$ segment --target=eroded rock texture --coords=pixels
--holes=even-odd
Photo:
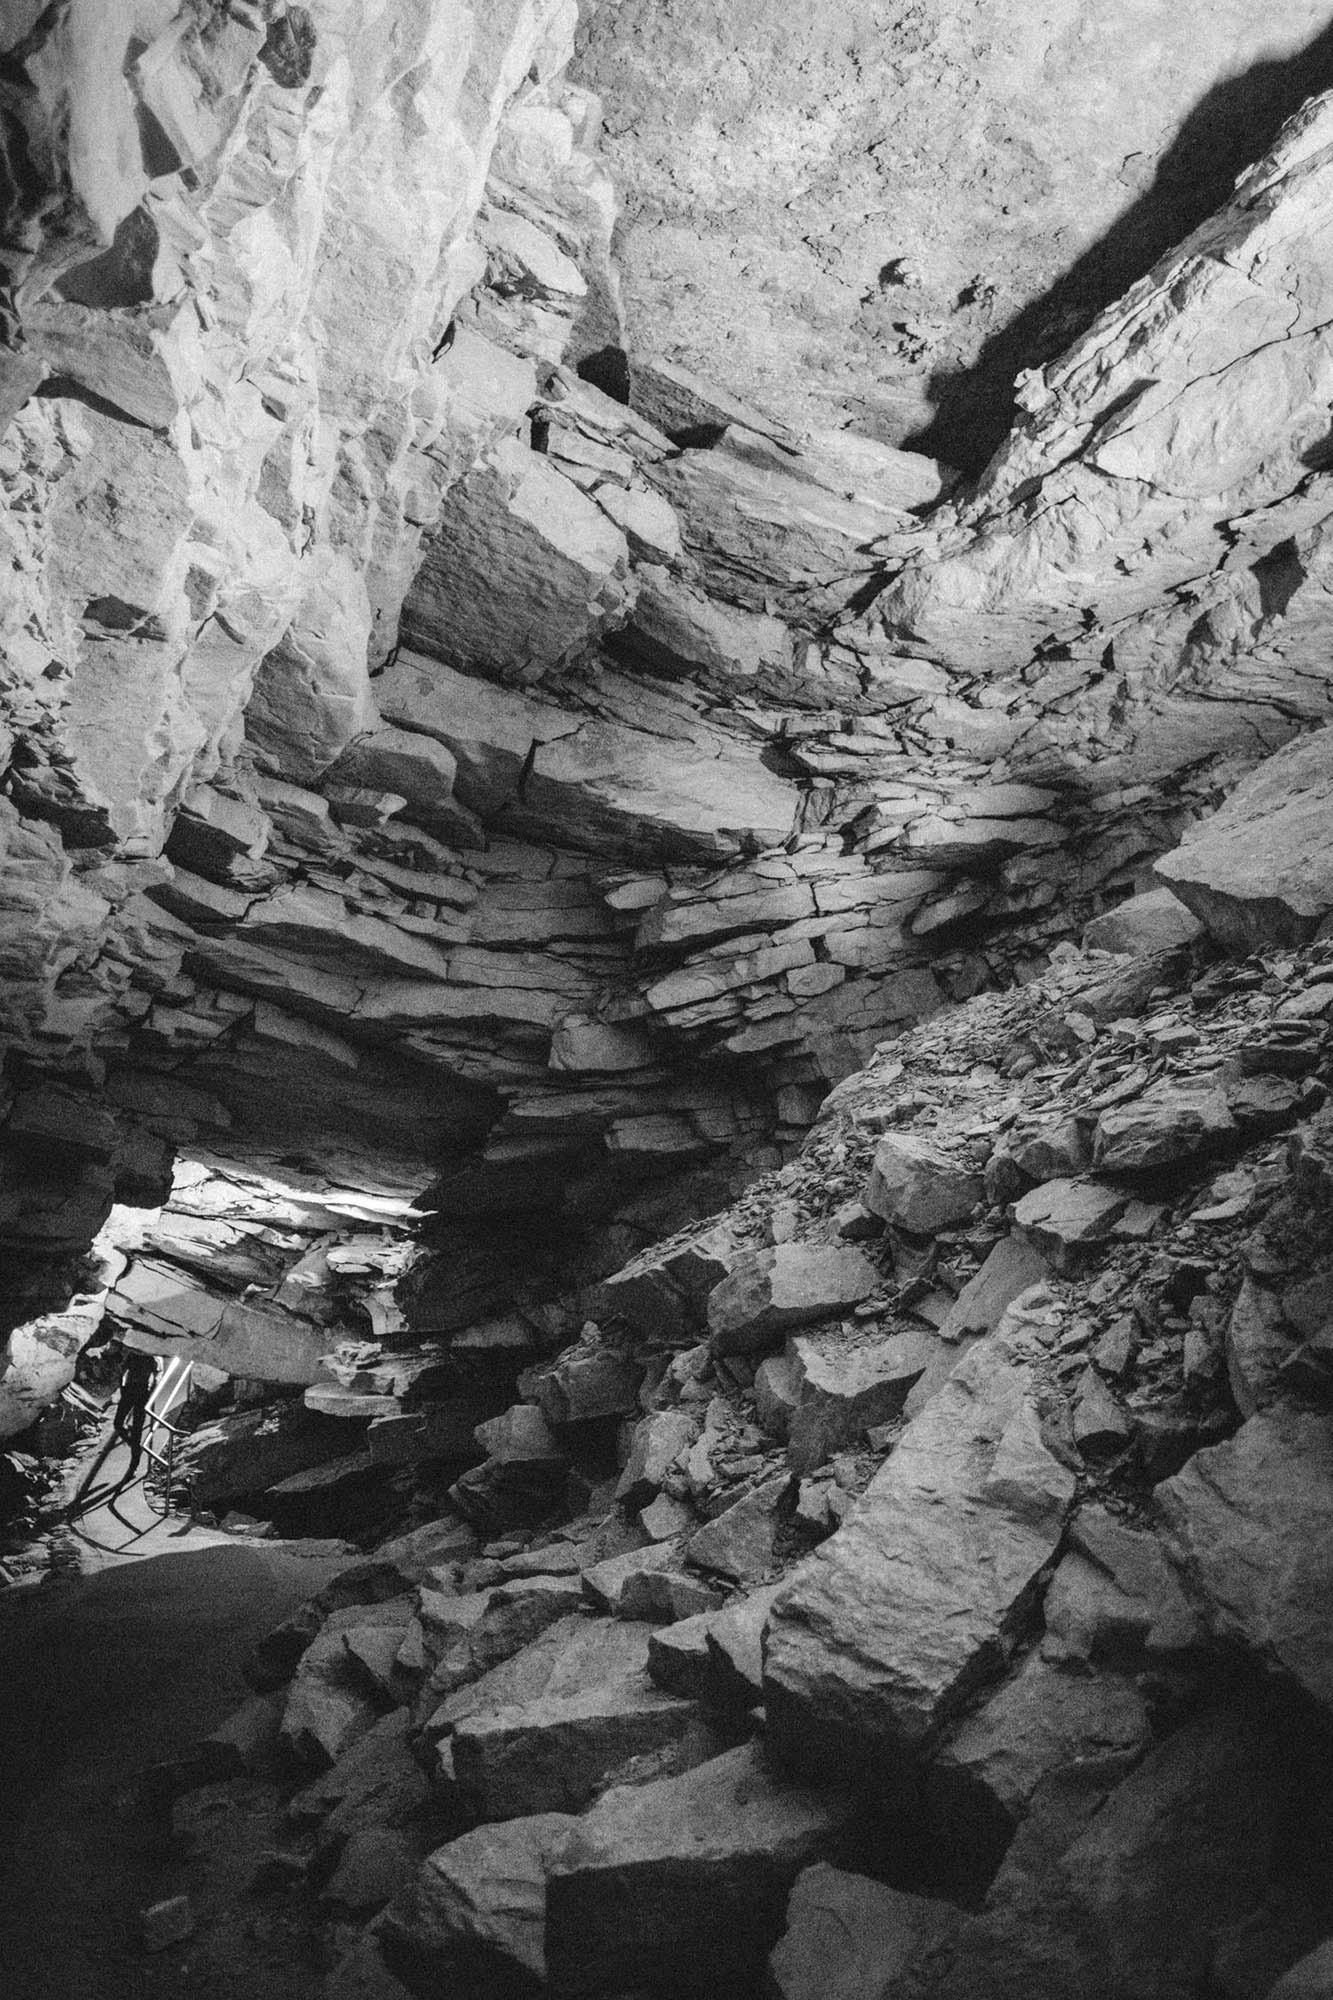
[[[664,360],[627,386],[605,360],[624,344],[597,99],[567,79],[577,15],[572,5],[371,10],[349,3],[310,9],[48,9],[16,23],[6,78],[13,143],[8,392],[6,1014],[13,1091],[4,1234],[36,1270],[84,1247],[113,1197],[152,1198],[182,1145],[293,1153],[345,1175],[348,1145],[398,1186],[433,1182],[446,1244],[467,1258],[518,1210],[539,1246],[600,1221],[670,1169],[680,1215],[805,1130],[826,1091],[900,1027],[996,979],[1141,872],[1257,756],[1326,714],[1319,594],[1326,102],[1312,100],[1227,206],[1023,390],[1024,418],[980,484],[950,501],[947,469],[859,434],[771,420]],[[51,1303],[25,1280],[12,1309]]]
[[[183,1480],[230,1532],[354,1540],[356,1561],[261,1643],[230,1750],[288,1778],[256,1889],[319,1905],[325,1955],[371,1918],[328,1993],[820,1992],[854,1980],[943,2000],[1260,2000],[1329,1930],[1330,1126],[1333,890],[1326,567],[1333,133],[1323,26],[1303,4],[1205,10],[864,6],[779,24],[773,8],[403,0],[32,0],[4,25],[0,898],[0,1287],[9,1337],[0,1436],[28,1428],[97,1331],[197,1368]],[[902,440],[954,439],[970,475],[1020,360],[1019,419],[973,483]],[[824,1938],[850,1921],[857,1957],[822,1984]]]
[[[1326,18],[1305,0],[1282,0],[1259,16],[1242,0],[1092,9],[1072,0],[865,0],[804,11],[761,0],[723,7],[710,0],[597,0],[582,26],[578,73],[607,99],[607,155],[626,206],[617,242],[632,350],[684,363],[797,423],[852,424],[893,443],[926,432],[926,447],[977,471],[1006,431],[1015,375],[1052,359],[1086,323],[1226,199],[1232,178],[1273,140],[1283,120],[1332,80]]]

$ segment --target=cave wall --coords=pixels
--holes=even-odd
[[[827,1091],[902,1027],[979,988],[1027,975],[1053,941],[1144,880],[1151,861],[1261,757],[1328,713],[1321,588],[1328,104],[1314,98],[1236,194],[1021,392],[1024,414],[984,479],[968,487],[947,464],[792,404],[783,416],[739,399],[716,341],[706,377],[651,348],[633,297],[636,184],[618,137],[637,100],[575,83],[619,19],[619,53],[661,49],[630,7],[586,14],[579,70],[571,0],[501,7],[86,5],[66,0],[8,28],[4,527],[14,582],[4,601],[3,964],[6,1118],[0,1223],[19,1317],[91,1239],[112,1200],[161,1201],[175,1153],[199,1146],[423,1187],[453,1220],[452,1256],[492,1258],[512,1216],[541,1217],[577,1258],[587,1232],[662,1182],[699,1207],[800,1142]],[[980,88],[1011,109],[1011,71],[979,65]],[[608,160],[628,179],[622,229]],[[735,143],[767,145],[757,117]]]
[[[575,73],[607,101],[606,156],[625,205],[616,240],[631,347],[702,369],[790,420],[855,427],[895,443],[908,438],[975,472],[1008,429],[1014,376],[1052,359],[1096,314],[1226,199],[1233,177],[1267,147],[1304,98],[1333,83],[1333,46],[1324,9],[1308,0],[1284,0],[1258,11],[1244,0],[1135,1],[1101,9],[1076,0],[839,0],[839,4],[794,10],[774,0],[603,0],[585,9]]]

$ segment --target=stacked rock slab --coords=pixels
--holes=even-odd
[[[32,1260],[80,1249],[112,1199],[161,1184],[170,1145],[232,1129],[241,1148],[297,1131],[309,1151],[340,1126],[437,1164],[493,1213],[537,1202],[558,1180],[574,1226],[615,1206],[626,1182],[753,1158],[771,1134],[788,1145],[882,1037],[1008,972],[1005,926],[1027,927],[1023,956],[1137,877],[1190,813],[1300,723],[1322,719],[1318,483],[1303,486],[1318,367],[1325,104],[1316,99],[1222,213],[1026,391],[1026,417],[978,495],[947,504],[943,469],[872,440],[797,434],[658,367],[632,409],[578,374],[619,340],[609,249],[613,196],[595,155],[597,104],[568,80],[570,10],[536,0],[487,21],[348,6],[319,13],[282,59],[253,9],[208,35],[185,8],[111,60],[82,63],[83,10],[57,7],[16,51],[15,101],[44,190],[14,227],[15,339],[6,349],[8,539],[17,583],[3,626],[15,693],[6,721],[6,1028],[37,1075],[72,1093],[86,1140],[68,1159],[21,1125],[6,1144],[7,1238]],[[117,1071],[116,1115],[101,1130],[89,1050]],[[1273,315],[1291,294],[1307,317],[1276,340]],[[1067,536],[1071,523],[1079,587],[1061,595]],[[1129,406],[1141,366],[1164,387]]]

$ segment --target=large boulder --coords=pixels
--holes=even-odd
[[[619,1991],[650,1984],[680,1994],[702,1995],[747,1990],[781,1928],[788,1889],[802,1867],[827,1853],[851,1818],[847,1801],[836,1794],[793,1786],[772,1773],[755,1747],[748,1745],[705,1763],[686,1775],[604,1794],[553,1860],[548,1887],[547,1963],[553,1987],[572,1996]]]
[[[616,1770],[632,1758],[660,1758],[673,1751],[690,1762],[685,1747],[688,1737],[698,1733],[695,1705],[662,1693],[642,1676],[559,1696],[545,1695],[527,1704],[479,1712],[460,1722],[452,1737],[454,1776],[480,1818],[493,1822],[543,1812],[579,1811]]]
[[[1333,1709],[1333,1438],[1326,1415],[1277,1407],[1252,1416],[1232,1440],[1198,1453],[1182,1471],[1157,1488],[1156,1499],[1168,1545],[1214,1637],[1252,1652],[1262,1664],[1297,1682],[1324,1709]]]
[[[770,1733],[781,1754],[803,1769],[837,1771],[874,1789],[893,1788],[978,1686],[999,1672],[1034,1617],[1040,1579],[1059,1544],[1076,1482],[1042,1442],[1033,1369],[1014,1343],[998,1338],[971,1351],[910,1427],[843,1527],[802,1566],[773,1608],[766,1646],[765,1687]]]
[[[386,1959],[409,1989],[427,2000],[445,1991],[469,2000],[532,2000],[545,1989],[546,1870],[577,1824],[568,1814],[548,1813],[475,1829],[429,1855],[412,1882],[393,1902],[378,1926]]]
[[[865,1198],[866,1206],[874,1213],[912,1233],[929,1235],[967,1220],[984,1196],[982,1175],[956,1162],[923,1138],[895,1133],[884,1136],[878,1145]]]
[[[709,1295],[708,1322],[714,1352],[724,1355],[760,1348],[785,1331],[838,1315],[867,1297],[880,1284],[880,1275],[868,1258],[854,1248],[790,1242],[738,1254],[728,1275]]]
[[[1272,944],[1294,944],[1308,939],[1333,909],[1333,730],[1326,728],[1281,748],[1237,787],[1217,813],[1190,832],[1180,846],[1154,864],[1157,873],[1221,943],[1242,954]]]
[[[820,1862],[803,1871],[793,1887],[787,1914],[787,1930],[769,1958],[770,2000],[866,2000],[895,1993],[897,1981],[911,1971],[919,1956],[957,1929],[963,1917],[952,1905],[899,1891],[869,1878]]]

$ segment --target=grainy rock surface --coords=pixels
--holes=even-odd
[[[134,1963],[106,1954],[102,1991],[331,1998],[842,1993],[882,1985],[923,2000],[1265,2000],[1329,1935],[1333,1113],[1327,456],[1333,131],[1328,29],[1305,4],[1092,10],[1079,0],[863,0],[791,21],[771,4],[228,0],[95,7],[53,0],[1,28],[0,419],[0,1037],[0,1505],[30,1510],[6,1557],[15,1579],[122,1559],[80,1526],[117,1518],[80,1436],[152,1356],[187,1439],[152,1428],[155,1504],[209,1511],[217,1533],[323,1549],[339,1571],[255,1647],[235,1721],[151,1765],[106,1840],[135,1846]]]

